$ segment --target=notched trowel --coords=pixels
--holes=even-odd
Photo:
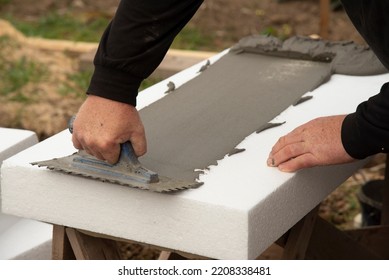
[[[81,176],[90,178],[105,182],[109,182],[121,185],[154,191],[155,192],[169,192],[199,187],[203,184],[200,182],[193,182],[171,178],[159,175],[155,172],[148,169],[142,166],[137,157],[130,142],[127,142],[121,145],[121,152],[119,160],[116,164],[110,164],[105,161],[96,158],[81,150],[71,155],[64,157],[45,161],[33,162],[31,164],[57,171],[63,172],[68,174]],[[71,123],[68,130],[72,131]]]

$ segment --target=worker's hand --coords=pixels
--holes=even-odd
[[[349,156],[346,152],[341,141],[341,128],[345,115],[334,116],[318,118],[298,127],[288,134],[280,138],[273,147],[269,155],[267,162],[268,166],[278,167],[280,171],[289,172],[293,172],[303,168],[325,165],[340,164],[350,162],[356,160]]]
[[[140,156],[146,153],[147,148],[144,128],[137,110],[131,105],[114,101],[93,95],[89,95],[80,108],[73,123],[73,129],[72,140],[75,148],[84,150],[90,154],[98,158],[113,164],[117,162],[120,154],[120,144],[129,141],[131,142],[136,155]]]

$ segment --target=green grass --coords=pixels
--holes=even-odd
[[[189,26],[185,26],[181,31],[176,37],[172,44],[172,48],[178,49],[191,50],[209,50],[213,48],[211,47],[213,39],[209,36],[207,36],[201,33],[198,29]]]
[[[11,0],[0,0],[0,8],[5,5],[11,2]]]
[[[4,36],[0,36],[0,59],[5,55],[2,52],[2,50],[6,47],[10,47],[14,48],[18,47],[18,44],[7,35],[2,35]]]
[[[41,37],[52,39],[63,39],[75,41],[98,42],[102,34],[109,22],[109,19],[103,16],[94,18],[87,21],[81,19],[81,16],[77,17],[66,14],[61,15],[55,12],[49,12],[49,13],[33,21],[29,21],[18,19],[10,15],[2,16],[9,21],[20,31],[27,36]],[[41,66],[25,58],[11,62],[5,61],[0,49],[0,71],[5,74],[0,81],[0,96],[6,96],[12,92],[12,99],[27,103],[28,99],[19,91],[23,86],[30,82],[39,82],[42,77],[45,73],[45,69]],[[197,50],[202,49],[210,50],[210,45],[212,45],[212,38],[205,36],[197,29],[187,25],[174,40],[172,47],[178,49]],[[89,84],[92,73],[92,71],[80,71],[76,73],[68,75],[67,81],[59,85],[59,93],[63,95],[74,95],[79,98],[83,96]],[[140,91],[160,81],[150,78],[143,81],[140,87]],[[0,47],[4,44],[10,44],[6,38],[0,36]],[[8,0],[0,0],[0,4],[4,1]]]
[[[67,14],[61,15],[55,12],[51,12],[33,21],[29,21],[18,19],[10,15],[4,15],[4,18],[9,21],[20,31],[27,36],[31,36],[52,39],[62,39],[76,41],[95,42],[99,42],[101,36],[109,22],[109,18],[102,16],[96,16],[92,19],[88,20],[84,20],[80,17],[74,16]],[[172,46],[173,48],[191,50],[209,50],[212,43],[212,38],[201,33],[198,29],[188,26],[186,26],[178,35],[175,39]]]
[[[93,20],[83,20],[80,18],[75,17],[68,14],[61,15],[55,12],[51,12],[44,16],[43,16],[36,20],[32,21],[21,20],[9,15],[4,16],[6,20],[10,21],[17,29],[27,36],[41,37],[51,39],[59,39],[90,42],[98,42],[102,34],[109,22],[109,19],[103,16],[94,18]]]
[[[31,98],[26,97],[21,90],[24,86],[31,82],[32,83],[37,83],[45,76],[47,72],[46,68],[41,65],[27,59],[28,58],[23,57],[15,61],[9,62],[0,57],[0,71],[2,74],[2,78],[0,82],[0,96],[6,97],[11,101],[24,102],[22,103],[28,102]]]
[[[88,70],[84,71],[80,71],[70,74],[67,75],[67,81],[63,83],[59,86],[59,93],[64,96],[73,95],[74,95],[78,98],[82,98],[85,97],[85,93],[89,85],[90,80],[93,73],[93,71],[91,70]]]
[[[3,74],[0,91],[0,95],[5,96],[9,95],[11,93],[15,93],[11,96],[10,100],[22,102],[26,102],[29,100],[23,94],[20,90],[26,85],[31,82],[34,83],[38,83],[42,79],[46,72],[45,68],[43,66],[31,61],[24,57],[23,57],[18,60],[11,62],[5,63],[1,63],[0,70]]]
[[[277,37],[282,40],[284,40],[290,37],[292,29],[291,28],[288,24],[284,24],[280,29],[277,29],[271,26],[264,28],[261,32],[262,35],[265,35]]]
[[[79,71],[75,73],[67,75],[68,81],[60,85],[59,90],[60,94],[64,96],[75,94],[76,97],[84,97],[87,89],[89,85],[93,72],[92,70],[88,70],[84,71]],[[142,82],[140,86],[139,91],[141,91],[161,81],[155,78],[147,78]]]
[[[148,77],[150,78],[145,79],[141,84],[139,88],[139,91],[141,91],[161,81],[160,79],[155,79],[157,78]]]

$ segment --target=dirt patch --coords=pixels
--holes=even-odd
[[[67,121],[73,113],[75,114],[83,99],[79,93],[75,92],[67,92],[65,95],[65,87],[71,83],[69,76],[76,72],[78,67],[76,61],[64,52],[50,51],[40,49],[39,46],[34,47],[32,46],[26,47],[24,36],[16,31],[6,22],[0,20],[0,41],[1,53],[0,60],[1,64],[0,68],[3,72],[0,84],[1,91],[0,98],[1,105],[0,116],[0,126],[28,129],[36,132],[40,139],[48,137],[66,128]]]
[[[282,37],[289,37],[295,35],[301,35],[306,36],[320,33],[320,13],[319,0],[286,0],[282,1],[276,0],[242,0],[238,1],[230,0],[206,0],[189,24],[199,30],[204,35],[213,39],[213,48],[220,50],[229,47],[244,36],[266,32]],[[75,16],[93,17],[104,16],[113,16],[120,0],[44,0],[35,2],[34,5],[26,5],[24,0],[13,0],[6,4],[0,5],[0,13],[5,14],[9,13],[18,18],[28,19],[32,21],[37,20],[40,16],[54,11],[58,13],[71,13]],[[330,11],[329,32],[328,39],[337,41],[346,40],[352,40],[359,44],[364,42],[355,29],[342,9],[338,9]]]
[[[73,13],[74,15],[78,15],[82,13],[87,13],[103,15],[108,14],[113,15],[120,1],[121,0],[42,0],[27,4],[25,0],[13,0],[5,4],[0,5],[0,13],[5,14],[11,14],[18,18],[30,20],[38,20],[41,16],[51,12],[55,12],[60,14],[67,13]]]
[[[205,34],[214,34],[215,42],[221,49],[228,47],[244,36],[266,32],[282,37],[289,37],[295,35],[307,36],[320,33],[320,14],[319,1],[315,0],[293,1],[292,0],[286,1],[268,0],[255,1],[251,0],[230,1],[218,0],[205,1],[198,12],[190,23],[200,29]],[[335,41],[351,40],[357,43],[363,43],[363,41],[349,20],[344,11],[342,9],[330,12],[329,31],[329,35],[327,39]]]
[[[212,38],[209,48],[215,51],[220,51],[231,46],[244,36],[266,32],[275,35],[286,38],[295,35],[310,35],[319,33],[320,14],[319,1],[311,0],[297,1],[257,0],[206,0],[189,24],[208,38]],[[80,96],[84,95],[85,88],[73,88],[74,93],[63,95],[63,88],[72,83],[69,79],[69,75],[78,71],[79,57],[68,53],[42,50],[38,48],[27,47],[22,44],[15,46],[10,42],[2,47],[8,61],[24,57],[36,62],[46,68],[48,74],[38,83],[28,83],[20,92],[30,101],[22,105],[11,98],[7,98],[8,102],[2,102],[0,125],[24,128],[36,131],[41,139],[45,138],[65,128],[68,116],[75,113],[82,100]],[[30,21],[36,21],[41,16],[50,12],[63,13],[70,13],[77,17],[86,17],[113,16],[120,0],[47,0],[37,1],[32,5],[28,5],[22,0],[14,0],[4,4],[0,4],[0,15],[12,14],[14,17]],[[342,9],[330,13],[329,34],[328,40],[352,40],[358,43],[364,43],[361,39]]]

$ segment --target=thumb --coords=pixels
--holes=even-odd
[[[118,144],[114,144],[113,146],[108,149],[104,151],[102,151],[102,158],[104,159],[111,164],[114,164],[118,162],[120,154],[120,145]]]

